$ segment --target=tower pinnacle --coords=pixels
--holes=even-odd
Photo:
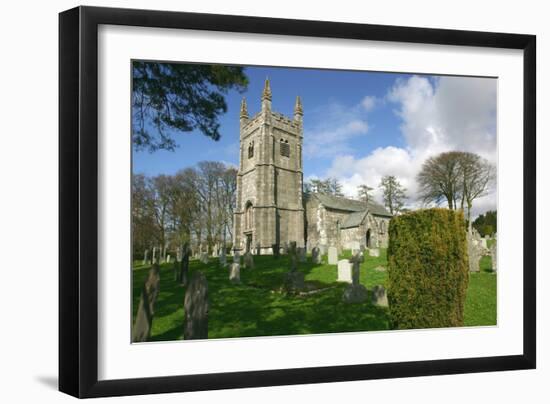
[[[265,100],[271,101],[272,99],[272,95],[270,85],[269,78],[266,78],[262,95],[262,101]]]
[[[240,117],[242,119],[248,119],[248,115],[246,99],[245,100],[244,96],[241,102]]]

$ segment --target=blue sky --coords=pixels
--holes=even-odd
[[[475,152],[496,163],[496,96],[497,80],[487,78],[445,77],[405,74],[270,67],[246,67],[245,72],[249,78],[249,85],[245,93],[229,92],[226,97],[229,111],[220,118],[221,139],[216,142],[199,132],[178,133],[174,135],[179,146],[175,151],[133,152],[134,172],[150,175],[171,174],[204,160],[215,160],[238,165],[239,111],[242,97],[246,97],[250,117],[259,111],[261,94],[266,77],[270,78],[272,93],[272,109],[291,117],[296,96],[301,96],[304,112],[304,178],[334,176],[343,183],[345,193],[352,197],[357,186],[363,183],[376,187],[384,174],[396,175],[409,191],[410,203],[414,205],[415,176],[424,160],[431,155],[448,150],[463,150]],[[495,193],[478,202],[478,212],[497,207]]]

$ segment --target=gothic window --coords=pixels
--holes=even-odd
[[[288,142],[288,140],[281,139],[280,142],[280,152],[281,156],[288,157],[290,157],[290,146]]]
[[[249,159],[253,157],[254,155],[254,143],[253,141],[249,143],[248,150],[248,157]]]
[[[252,215],[253,213],[252,204],[249,200],[249,202],[247,202],[245,209],[245,213],[244,217],[245,221],[245,229],[249,229],[252,227],[253,219]]]

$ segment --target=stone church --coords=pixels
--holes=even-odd
[[[246,100],[242,101],[240,113],[240,160],[237,178],[237,196],[234,220],[234,249],[241,252],[251,251],[255,254],[272,254],[275,248],[280,248],[295,240],[298,247],[305,247],[309,250],[316,246],[321,247],[335,246],[341,249],[364,247],[386,247],[388,239],[387,232],[390,215],[382,206],[372,202],[367,203],[351,199],[316,193],[304,195],[302,155],[303,135],[303,110],[300,98],[296,98],[294,117],[290,118],[271,110],[272,95],[269,80],[266,80],[261,99],[261,111],[251,118],[248,114]]]

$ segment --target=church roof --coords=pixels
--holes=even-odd
[[[360,224],[367,210],[373,215],[380,216],[390,217],[392,216],[383,206],[369,200],[367,209],[365,209],[365,202],[332,195],[317,193],[311,194],[318,199],[320,203],[324,205],[327,208],[345,211],[355,212],[359,213],[351,218],[352,215],[345,220],[347,224],[348,219],[354,223],[360,219],[359,223],[354,226],[347,226],[350,227],[354,227]]]
[[[350,213],[343,222],[340,227],[346,229],[344,228],[349,228],[358,227],[363,221],[368,211],[364,210],[363,211],[355,212]]]

